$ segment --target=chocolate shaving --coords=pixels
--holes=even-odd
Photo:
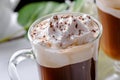
[[[62,24],[62,22],[59,23]]]
[[[74,35],[72,32],[71,35]]]
[[[61,29],[61,26],[58,27]]]
[[[33,37],[33,35],[31,34],[32,39]]]
[[[60,43],[60,47],[62,47],[62,43]]]
[[[51,29],[53,26],[51,21],[50,24]]]
[[[90,19],[92,18],[90,16],[86,16]]]
[[[75,22],[76,22],[76,19],[72,20]]]
[[[69,33],[68,37],[69,39],[71,35]]]
[[[55,40],[57,41],[56,37]]]
[[[76,30],[78,28],[78,24],[76,24],[75,26]]]
[[[33,31],[33,35],[36,35],[35,31],[34,33]]]
[[[58,22],[55,23],[58,25]]]
[[[42,37],[45,38],[45,35]]]
[[[96,32],[94,29],[91,31],[95,33]]]
[[[54,34],[52,37],[55,38]]]
[[[42,40],[42,43],[44,43],[44,40]]]
[[[79,36],[81,34],[81,30],[79,30]]]
[[[53,16],[53,19],[58,20],[58,16],[56,15],[57,16]]]
[[[51,29],[53,26],[54,25],[50,25]]]
[[[55,29],[53,28],[54,33],[55,31]]]
[[[67,22],[64,23],[67,24]]]
[[[81,19],[84,20],[84,18]]]
[[[55,26],[58,28],[58,25]]]
[[[50,22],[50,25],[52,25],[52,22]]]
[[[70,26],[70,22],[68,25]]]
[[[60,30],[63,31],[62,27]]]

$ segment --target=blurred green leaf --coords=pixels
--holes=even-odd
[[[44,2],[32,3],[28,5],[27,5],[20,10],[19,13],[18,20],[19,24],[21,24],[24,28],[26,31],[27,31],[29,27],[34,21],[40,17],[51,13],[63,11],[67,9],[67,5],[64,3],[51,2],[53,1],[49,2]]]
[[[75,0],[74,6],[73,7],[73,11],[76,12],[80,12],[86,0]]]

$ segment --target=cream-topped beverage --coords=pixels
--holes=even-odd
[[[97,41],[93,41],[99,36],[100,32],[100,28],[95,20],[88,15],[81,15],[69,14],[65,13],[67,14],[56,14],[46,19],[41,21],[34,25],[30,32],[31,33],[30,35],[32,38],[32,44],[33,44],[36,57],[38,63],[39,69],[42,75],[42,80],[95,80],[96,69],[96,65],[98,50],[98,39]]]
[[[98,54],[99,42],[102,32],[102,27],[100,23],[95,19],[89,15],[85,14],[77,13],[64,12],[62,13],[56,13],[48,15],[44,17],[40,18],[33,23],[29,29],[28,34],[28,39],[29,39],[31,43],[32,49],[28,49],[17,51],[11,58],[9,64],[9,71],[11,79],[15,79],[15,80],[19,79],[19,77],[16,70],[16,64],[27,58],[34,59],[36,60],[38,68],[39,76],[40,80],[97,80],[97,68],[96,66],[98,58]]]

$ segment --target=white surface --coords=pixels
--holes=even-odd
[[[11,16],[10,23],[7,25],[9,25],[6,29],[5,27],[5,31],[3,31],[2,28],[4,26],[0,27],[0,31],[2,30],[2,33],[1,31],[0,33],[1,33],[0,36],[3,36],[1,37],[3,38],[0,37],[0,39],[1,39],[7,37],[12,37],[10,38],[14,37],[19,36],[25,33],[25,32],[22,26],[18,24],[17,20],[18,14],[19,13],[12,13]],[[3,22],[3,24],[4,24],[4,23]],[[6,22],[6,24],[7,24],[7,23]]]
[[[17,19],[12,17],[14,16],[18,17],[17,16],[13,11],[13,10],[19,1],[20,0],[0,0],[0,38],[4,38],[5,37],[4,33],[5,35],[6,31],[13,22],[13,24],[17,21],[12,22],[14,21],[11,19],[15,19],[13,20]],[[15,26],[16,26],[16,25],[15,24]]]
[[[31,48],[31,46],[29,42],[29,41],[24,38],[22,39],[21,39],[13,41],[0,44],[0,80],[10,80],[8,73],[8,62],[10,58],[13,54],[15,51],[26,48]],[[10,23],[10,24],[7,23],[5,24],[9,26],[0,26],[1,35],[0,36],[8,37],[9,35],[9,37],[13,37],[18,36],[24,34],[25,31],[22,28],[18,23],[17,20],[17,15],[18,17],[17,13],[14,13],[10,15],[11,18],[9,19],[7,18]],[[38,80],[37,66],[36,65],[35,61],[29,60],[27,60],[21,63],[17,67],[21,80]],[[0,25],[4,25],[4,23],[0,23]],[[5,32],[3,29],[1,28],[5,28]],[[19,32],[17,31],[22,30]],[[5,21],[6,23],[6,20]],[[1,37],[0,38],[1,40]]]
[[[7,65],[8,67],[8,62],[13,53],[18,50],[26,48],[31,48],[30,43],[29,44],[28,40],[24,39],[21,39],[17,40],[5,43],[0,44],[0,80],[10,80],[8,74]],[[29,60],[27,60],[19,64],[17,68],[20,75],[21,80],[38,80],[38,78],[37,67],[35,61]]]

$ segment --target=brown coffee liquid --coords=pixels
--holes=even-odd
[[[119,60],[120,60],[120,18],[118,18],[107,13],[106,13],[98,8],[98,10],[99,16],[103,26],[103,33],[101,43],[102,48],[107,55],[114,59]]]
[[[42,66],[38,64],[38,68],[40,73],[41,80],[95,80],[95,69],[96,71],[95,66],[96,62],[92,59],[82,62],[66,66],[59,68],[50,68]]]

